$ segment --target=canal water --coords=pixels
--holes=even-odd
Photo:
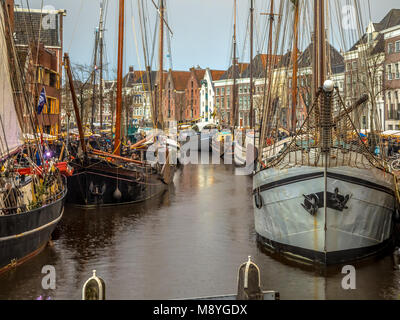
[[[138,205],[92,210],[84,210],[67,206],[60,227],[60,236],[40,254],[23,265],[0,276],[0,299],[35,299],[40,296],[47,296],[51,299],[81,299],[81,289],[83,284],[91,275],[94,268],[107,284],[106,299],[173,299],[236,293],[237,268],[251,256],[261,269],[261,282],[263,290],[279,290],[282,299],[400,299],[400,271],[393,270],[391,254],[356,265],[356,290],[343,290],[341,284],[344,276],[341,272],[342,266],[335,266],[327,269],[305,266],[279,257],[263,250],[257,245],[250,192],[252,184],[251,177],[235,175],[233,165],[189,165],[179,168],[176,173],[173,186],[159,197]],[[53,265],[56,271],[56,290],[46,290],[42,289],[42,268],[46,265]]]

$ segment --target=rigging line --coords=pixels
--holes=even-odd
[[[159,19],[156,18],[155,21],[155,26],[153,35],[152,52],[150,61],[150,65],[153,66],[154,57],[156,48],[156,42],[158,31],[157,31],[158,29]]]
[[[243,63],[245,60],[245,56],[247,49],[246,51],[247,46],[248,36],[250,33],[250,14],[249,12],[246,25],[245,34],[243,45],[243,46],[242,54],[241,59]],[[247,10],[250,11],[250,7],[248,7]]]
[[[34,66],[36,67],[40,64],[38,63],[39,57],[39,50],[41,39],[42,23],[40,23],[39,26],[39,30],[36,47],[36,57],[34,60]],[[29,16],[31,23],[31,29],[32,33],[30,34],[35,34],[36,30],[34,30],[33,21],[32,22],[31,12],[28,0],[26,0],[28,12],[29,12]],[[35,80],[34,84],[35,94],[38,98],[39,94],[39,85]],[[42,21],[43,17],[43,0],[41,2],[40,17],[40,21]],[[48,122],[51,123],[50,118],[50,114],[48,113],[44,113],[43,112],[42,117],[44,117],[44,114],[46,114]],[[36,130],[40,130],[40,125],[37,118],[37,126]],[[46,107],[47,111],[49,106],[47,102]],[[43,132],[43,123],[42,125],[41,132]],[[27,32],[28,36],[29,32]],[[38,118],[38,114],[36,117]]]
[[[149,55],[150,55],[149,43],[151,43],[151,37],[149,36],[149,32],[151,35],[151,25],[149,17],[149,11],[150,13],[148,6],[148,1],[141,0],[142,8],[142,17],[144,26],[145,34],[145,41],[147,49],[147,60],[146,65],[150,67],[151,66],[150,63]]]
[[[136,32],[134,15],[133,10],[133,6],[131,6],[132,20],[131,18],[132,27],[132,31],[134,36],[134,40],[136,49],[137,58],[138,62],[139,70],[142,70],[142,66],[140,61],[139,48],[137,40],[137,36]],[[144,72],[140,71],[140,76],[142,84],[142,88],[144,92],[144,87],[143,78]]]
[[[32,126],[33,133],[37,139],[36,135],[38,131],[35,129],[39,127],[37,117],[35,117],[36,123],[33,119],[33,115],[32,113],[34,109],[33,106],[30,111],[28,105],[28,104],[32,106],[33,105],[32,98],[32,96],[30,100],[26,95],[26,91],[22,90],[24,99],[26,104],[25,106]],[[11,45],[13,54],[14,56],[14,60],[18,66],[18,70],[20,73],[22,69],[19,65],[19,60],[17,56],[15,47],[13,41],[11,41]],[[28,36],[29,33],[25,15],[23,15],[24,19],[25,31]],[[21,88],[25,88],[27,86],[24,84],[22,84],[23,80],[20,79],[24,78],[20,75],[20,77],[17,77],[20,81]],[[33,31],[33,23],[31,17],[29,13],[29,17],[31,24],[31,28]],[[11,29],[10,31],[10,39],[13,39],[13,36],[11,34]],[[21,7],[23,7],[22,0],[21,1]],[[28,41],[28,37],[26,40]],[[30,12],[29,9],[28,12]],[[29,50],[28,53],[30,52]],[[33,61],[33,56],[32,59]]]
[[[81,11],[82,13],[83,4],[83,0],[81,0],[80,6],[76,20],[73,31],[70,42],[68,46],[68,52],[70,52],[71,47],[73,39],[74,39],[75,34],[80,17]]]
[[[144,21],[143,22],[144,11],[143,4],[143,0],[142,1],[138,0],[138,6],[139,18],[139,22],[141,34],[142,46],[144,54],[144,65],[147,66],[148,66],[149,62],[148,57],[148,51],[147,34],[146,25]]]
[[[169,57],[170,69],[174,70],[173,69],[172,54],[171,46],[171,43],[172,31],[171,34],[168,32],[167,33],[167,45]],[[168,8],[169,2],[167,2],[165,8],[165,18],[166,24],[168,27],[169,22],[168,15]]]

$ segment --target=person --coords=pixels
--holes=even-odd
[[[387,158],[389,156],[388,147],[388,141],[385,141],[384,146],[384,156]]]
[[[391,141],[389,139],[388,144],[388,155],[389,157],[393,156],[393,146]]]
[[[378,145],[375,146],[374,154],[377,156],[379,156],[380,152],[380,149]]]

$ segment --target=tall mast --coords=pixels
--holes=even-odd
[[[313,92],[314,98],[318,89],[318,88],[322,86],[326,78],[326,67],[325,63],[326,59],[326,50],[325,29],[324,0],[314,0],[314,30],[313,43],[314,41],[313,49],[314,53],[313,68]]]
[[[119,26],[118,49],[118,59],[117,82],[117,86],[116,109],[116,120],[114,153],[117,155],[120,155],[120,146],[121,142],[120,138],[121,134],[121,124],[122,102],[122,83],[123,61],[123,50],[124,46],[123,42],[124,38],[124,6],[125,0],[119,0]]]
[[[164,46],[164,42],[163,44],[164,38],[164,0],[160,0],[159,12],[160,20],[159,25],[160,23],[159,42],[159,68],[158,91],[159,89],[158,95],[159,93],[158,100],[158,106],[159,104],[157,119],[158,123],[157,126],[161,125],[161,128],[163,128],[162,105],[163,99],[163,64]]]
[[[263,15],[268,15],[270,23],[269,26],[268,52],[267,57],[268,59],[266,67],[266,72],[264,81],[264,85],[263,92],[264,90],[263,107],[262,116],[260,128],[259,150],[263,150],[265,142],[266,135],[270,134],[269,133],[269,120],[271,108],[270,105],[271,98],[272,76],[272,71],[273,63],[275,63],[275,59],[272,59],[272,39],[274,16],[274,0],[270,0],[270,13],[260,13]],[[259,152],[259,161],[263,160],[262,159],[263,152]],[[268,97],[265,96],[268,91]]]
[[[250,15],[250,111],[249,120],[250,128],[254,128],[254,124],[253,105],[253,92],[254,88],[253,79],[253,54],[254,56],[253,49],[253,37],[254,29],[253,31],[254,25],[254,0],[251,0]]]
[[[103,13],[104,5],[102,0],[100,6],[101,9],[100,16],[99,41],[100,49],[100,92],[99,96],[100,102],[100,130],[104,129],[103,128],[103,44],[103,17]]]
[[[71,67],[68,53],[64,53],[64,68],[66,69],[69,82],[70,90],[72,98],[73,105],[76,118],[76,121],[78,128],[80,138],[80,142],[82,151],[86,154],[86,147],[84,139],[84,134],[83,132],[81,120],[78,107],[77,99],[72,76]]]
[[[231,126],[233,129],[236,125],[237,118],[236,97],[236,67],[237,63],[236,52],[236,44],[237,46],[236,39],[236,0],[234,0],[234,25],[233,46],[233,63],[232,67],[233,73],[233,85],[232,92],[233,96],[232,100],[231,117]]]
[[[296,113],[297,102],[298,90],[297,82],[298,77],[297,72],[298,74],[298,33],[299,11],[299,0],[291,0],[295,8],[294,17],[294,31],[293,29],[294,36],[293,49],[292,60],[293,64],[292,83],[292,99],[291,130],[294,134],[296,131],[296,124],[297,120]]]
[[[91,130],[93,133],[94,129],[94,121],[95,113],[96,93],[96,78],[97,58],[97,54],[99,38],[99,31],[100,30],[96,29],[95,36],[95,45],[94,56],[93,67],[92,86],[93,86],[92,93],[92,102],[91,119],[90,123],[91,125]]]

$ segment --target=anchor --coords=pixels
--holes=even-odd
[[[93,182],[91,182],[89,186],[89,190],[91,194],[94,198],[96,203],[102,203],[103,201],[103,196],[106,190],[106,184],[104,183],[101,188],[101,191],[99,185],[94,186]]]
[[[304,200],[304,205],[303,203],[301,204],[303,208],[313,216],[316,214],[319,208],[318,202],[319,204],[319,198],[316,194],[306,195],[303,194]]]
[[[334,203],[333,206],[337,208],[339,211],[343,211],[343,209],[348,209],[348,207],[346,205],[350,198],[350,195],[343,196],[339,195],[339,189],[336,187],[334,191],[334,193],[331,197],[331,199]],[[342,198],[343,200],[339,199]]]

